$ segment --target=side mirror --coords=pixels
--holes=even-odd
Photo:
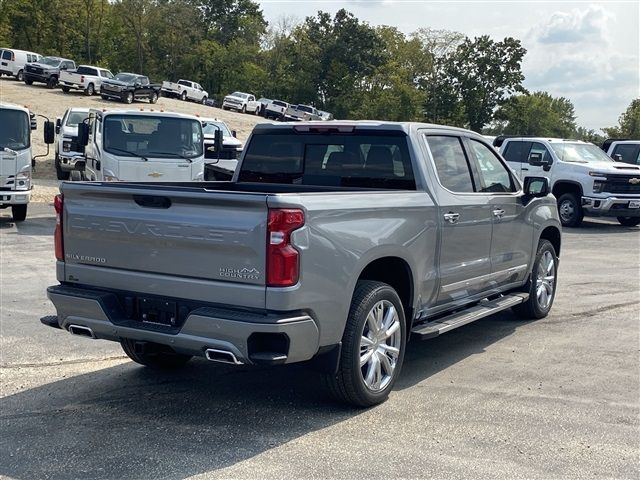
[[[529,155],[528,163],[533,166],[542,166],[544,171],[549,171],[552,163],[551,157],[549,155],[545,156],[539,152],[534,152]]]
[[[60,133],[61,127],[61,118],[57,118],[55,125],[55,133],[58,134]]]
[[[233,137],[236,138],[237,136],[237,132],[236,130],[232,130],[231,132]]]
[[[48,120],[44,122],[44,140],[45,144],[53,144],[55,140],[55,130],[54,123]]]
[[[613,160],[617,162],[621,162],[622,160],[622,155],[620,154],[614,154],[612,158],[613,158]]]
[[[77,141],[79,145],[84,146],[88,145],[89,133],[89,126],[86,122],[82,122],[78,124],[78,126]]]
[[[543,177],[526,177],[524,181],[524,186],[523,190],[526,197],[529,198],[535,198],[544,197],[549,194],[549,183],[547,178]]]

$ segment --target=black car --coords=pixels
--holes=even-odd
[[[161,85],[150,83],[149,78],[145,76],[132,73],[120,72],[114,78],[103,81],[101,87],[101,97],[105,100],[119,100],[125,103],[131,104],[135,100],[146,99],[152,104],[156,103],[160,95]]]

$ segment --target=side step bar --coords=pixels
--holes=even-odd
[[[441,334],[478,320],[527,301],[529,297],[529,293],[516,293],[503,296],[493,300],[484,300],[466,310],[454,313],[431,322],[419,324],[413,327],[411,333],[421,339],[428,339],[433,338]]]

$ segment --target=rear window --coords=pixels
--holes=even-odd
[[[286,107],[287,105],[286,103],[278,100],[274,100],[272,103],[277,106]]]
[[[505,150],[503,156],[508,162],[527,163],[528,161],[528,154],[531,148],[532,142],[524,141],[512,141],[508,142]]]
[[[416,187],[405,135],[381,134],[373,134],[362,132],[350,135],[322,134],[258,134],[253,136],[247,148],[247,152],[242,164],[239,181],[250,182],[387,189],[415,190]]]
[[[76,73],[84,75],[90,75],[97,76],[97,70],[93,68],[81,66],[77,68]]]

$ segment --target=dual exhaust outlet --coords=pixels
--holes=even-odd
[[[210,361],[235,365],[241,365],[244,363],[238,359],[232,351],[209,348],[205,350],[205,358]],[[68,326],[68,330],[71,334],[93,339],[97,338],[90,327],[73,324]]]

